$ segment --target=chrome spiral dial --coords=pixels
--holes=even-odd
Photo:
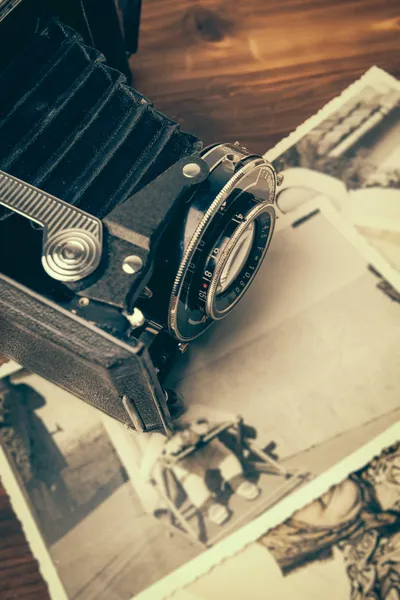
[[[43,247],[42,262],[43,266],[47,273],[55,279],[66,282],[71,282],[76,281],[90,274],[98,264],[98,259],[101,252],[101,248],[97,242],[97,238],[89,231],[82,229],[62,229],[46,239]]]
[[[102,244],[102,224],[99,219],[39,189],[0,170],[0,204],[38,224],[43,228],[42,263],[45,270],[54,279],[65,282],[72,282],[77,281],[91,274],[98,266],[101,258]]]

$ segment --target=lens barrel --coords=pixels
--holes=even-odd
[[[183,249],[169,304],[169,328],[172,335],[181,341],[187,342],[197,337],[214,321],[224,318],[235,307],[249,287],[265,256],[272,236],[275,220],[274,204],[276,188],[276,175],[272,166],[262,157],[250,154],[238,145],[222,144],[203,150],[202,157],[209,165],[210,173],[207,181],[200,185],[188,203],[188,210],[181,245]],[[221,286],[221,278],[225,278],[227,283]]]

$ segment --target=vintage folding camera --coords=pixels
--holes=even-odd
[[[93,6],[93,2],[42,2],[0,0],[0,239],[0,352],[136,430],[170,429],[181,407],[174,393],[164,390],[164,379],[176,355],[207,328],[230,313],[248,289],[268,249],[275,222],[274,200],[278,176],[267,161],[237,144],[217,144],[204,149],[199,139],[180,130],[179,126],[155,109],[149,100],[129,86],[121,70],[127,70],[123,46],[108,2],[96,2],[96,20],[80,12],[82,6]]]

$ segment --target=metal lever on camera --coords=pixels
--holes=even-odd
[[[56,280],[67,282],[74,282],[91,274],[99,266],[102,249],[102,224],[100,220],[8,174],[0,170],[0,204],[38,224],[43,227],[42,264],[47,273]]]
[[[39,189],[0,170],[0,204],[43,227],[42,258],[43,267],[52,278],[63,282],[75,293],[95,301],[105,303],[129,312],[151,272],[152,260],[163,227],[176,208],[179,196],[206,179],[209,171],[207,164],[197,156],[190,156],[182,159],[146,186],[111,211],[102,221],[95,217]],[[145,207],[153,207],[146,219],[140,217]]]

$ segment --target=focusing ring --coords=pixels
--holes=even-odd
[[[183,244],[184,248],[173,286],[169,304],[168,323],[171,334],[182,342],[187,342],[199,336],[215,319],[209,312],[206,302],[211,278],[206,276],[204,267],[209,251],[213,250],[213,244],[218,238],[222,228],[226,225],[230,213],[238,203],[238,197],[247,195],[253,203],[268,207],[273,229],[274,217],[273,203],[275,198],[276,176],[273,167],[260,156],[250,154],[244,149],[236,145],[222,144],[203,151],[202,158],[209,164],[210,170],[207,185],[199,186],[191,201],[187,223],[197,223],[190,232],[186,230],[183,236]],[[252,173],[257,175],[248,187],[241,190],[240,185],[245,182]],[[270,237],[264,243],[268,247]]]

